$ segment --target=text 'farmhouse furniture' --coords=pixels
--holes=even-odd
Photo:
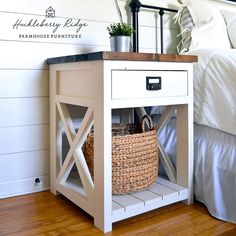
[[[47,60],[50,65],[50,110],[51,114],[50,123],[51,127],[50,160],[51,191],[55,194],[59,192],[94,217],[94,224],[104,232],[112,231],[112,223],[130,217],[179,201],[186,200],[189,205],[193,200],[192,184],[193,180],[193,91],[192,68],[193,62],[197,61],[197,57],[193,56],[142,53],[97,52],[92,53],[53,58]],[[141,117],[145,114],[145,108],[150,106],[162,106],[166,107],[156,125],[157,135],[174,114],[177,118],[176,167],[172,164],[161,143],[159,143],[159,158],[166,171],[168,178],[157,177],[157,182],[148,189],[123,195],[112,195],[112,177],[111,144],[112,140],[111,129],[113,118],[116,111],[121,115],[119,121],[124,122],[132,121],[134,108]],[[92,127],[94,131],[94,178],[92,178],[85,160],[82,147]],[[63,136],[66,136],[69,147],[67,153],[63,151]],[[70,111],[77,109],[77,113]]]

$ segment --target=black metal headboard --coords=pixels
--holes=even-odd
[[[129,7],[131,8],[132,16],[132,21],[133,27],[135,31],[133,35],[133,52],[138,52],[139,50],[139,37],[138,30],[139,26],[138,19],[138,14],[140,10],[140,8],[144,8],[156,10],[159,10],[160,20],[160,29],[161,47],[161,53],[163,53],[163,47],[164,49],[163,40],[163,16],[165,12],[177,12],[177,10],[153,6],[147,5],[142,4],[139,0],[131,0]]]

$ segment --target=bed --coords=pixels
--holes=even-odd
[[[194,187],[195,199],[205,204],[211,214],[219,219],[231,222],[236,223],[236,130],[236,80],[234,76],[236,75],[236,50],[232,49],[206,50],[196,50],[195,54],[199,56],[199,62],[195,66],[194,71],[197,71],[194,76],[194,122]],[[175,149],[175,136],[172,135],[175,130],[174,120],[172,120],[162,133],[160,139],[163,143],[171,157],[174,159]],[[156,112],[153,108],[152,115],[155,116]],[[223,82],[221,78],[225,78]]]
[[[195,198],[205,204],[211,214],[219,219],[231,222],[236,223],[236,121],[236,33],[236,23],[235,12],[218,9],[211,4],[203,1],[200,10],[195,1],[183,1],[183,5],[179,12],[182,16],[179,15],[178,21],[181,28],[182,37],[179,49],[181,53],[198,55],[199,62],[194,65],[194,117],[195,125],[194,150],[195,170],[194,174],[195,180]],[[191,42],[189,42],[189,35],[191,35]]]
[[[194,175],[194,187],[195,199],[203,203],[207,208],[210,214],[219,219],[231,222],[236,223],[236,114],[236,16],[235,12],[221,10],[215,7],[209,2],[201,0],[182,0],[180,8],[175,18],[180,27],[180,42],[178,46],[178,52],[181,54],[189,54],[198,55],[198,62],[194,66]],[[173,118],[160,134],[159,138],[165,147],[173,163],[175,163],[175,118]],[[162,109],[151,108],[151,113],[154,120],[156,119]],[[136,38],[134,43],[137,44],[138,40]],[[164,172],[161,168],[160,173]]]

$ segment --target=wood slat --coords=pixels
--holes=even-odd
[[[136,198],[131,195],[127,194],[128,195],[113,195],[112,200],[125,208],[125,211],[130,211],[134,210],[138,207],[142,207],[144,204],[144,202]]]
[[[5,182],[0,182],[0,199],[19,195],[25,194],[42,191],[50,189],[49,188],[49,175],[45,175],[41,176],[39,175],[35,175],[37,176],[31,176],[27,178],[18,179]],[[35,182],[35,178],[39,178],[41,182],[37,184]]]
[[[49,96],[49,70],[14,70],[0,69],[0,98],[17,98],[24,97],[22,98],[33,97],[45,97]],[[12,64],[8,63],[10,67],[14,65],[15,58],[11,59]],[[10,42],[8,47],[7,43],[1,42],[0,47],[4,43],[7,48],[11,46]],[[4,63],[0,63],[0,67],[8,66]]]
[[[141,199],[139,200],[143,201],[145,206],[153,204],[157,204],[156,203],[161,201],[162,200],[161,196],[154,193],[148,190],[143,190],[145,191],[140,191],[133,193],[130,194],[136,198]]]
[[[16,98],[0,99],[0,110],[3,115],[0,116],[0,127],[17,126],[27,125],[44,124],[48,124],[49,122],[49,98],[47,97],[42,97],[38,98]]]
[[[7,154],[20,152],[24,152],[28,151],[49,149],[49,125],[34,125],[32,126],[24,126],[14,127],[0,128],[0,141],[1,145],[0,154]]]
[[[185,188],[184,187],[177,184],[173,182],[167,180],[163,178],[158,178],[157,181],[158,183],[173,189],[179,192],[178,193],[182,192],[180,191],[183,191],[187,189]]]
[[[34,151],[15,153],[12,154],[0,155],[0,165],[1,169],[0,174],[0,181],[1,183],[11,181],[27,178],[32,176],[36,176],[49,175],[49,150],[42,150],[38,151]]]
[[[120,214],[124,213],[124,207],[123,207],[117,203],[113,201],[112,202],[112,211],[118,212],[118,214]]]
[[[175,190],[167,187],[163,185],[161,185],[157,183],[158,184],[154,184],[150,189],[149,187],[149,191],[150,191],[163,197],[161,198],[164,200],[165,200],[170,197],[171,198],[179,194],[178,193],[176,190]]]

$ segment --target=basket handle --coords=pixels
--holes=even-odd
[[[145,123],[146,123],[148,128],[150,129],[148,130],[153,130],[154,129],[153,122],[150,116],[146,114],[146,115],[143,116],[142,119],[141,125],[143,133],[144,131],[145,133]]]

